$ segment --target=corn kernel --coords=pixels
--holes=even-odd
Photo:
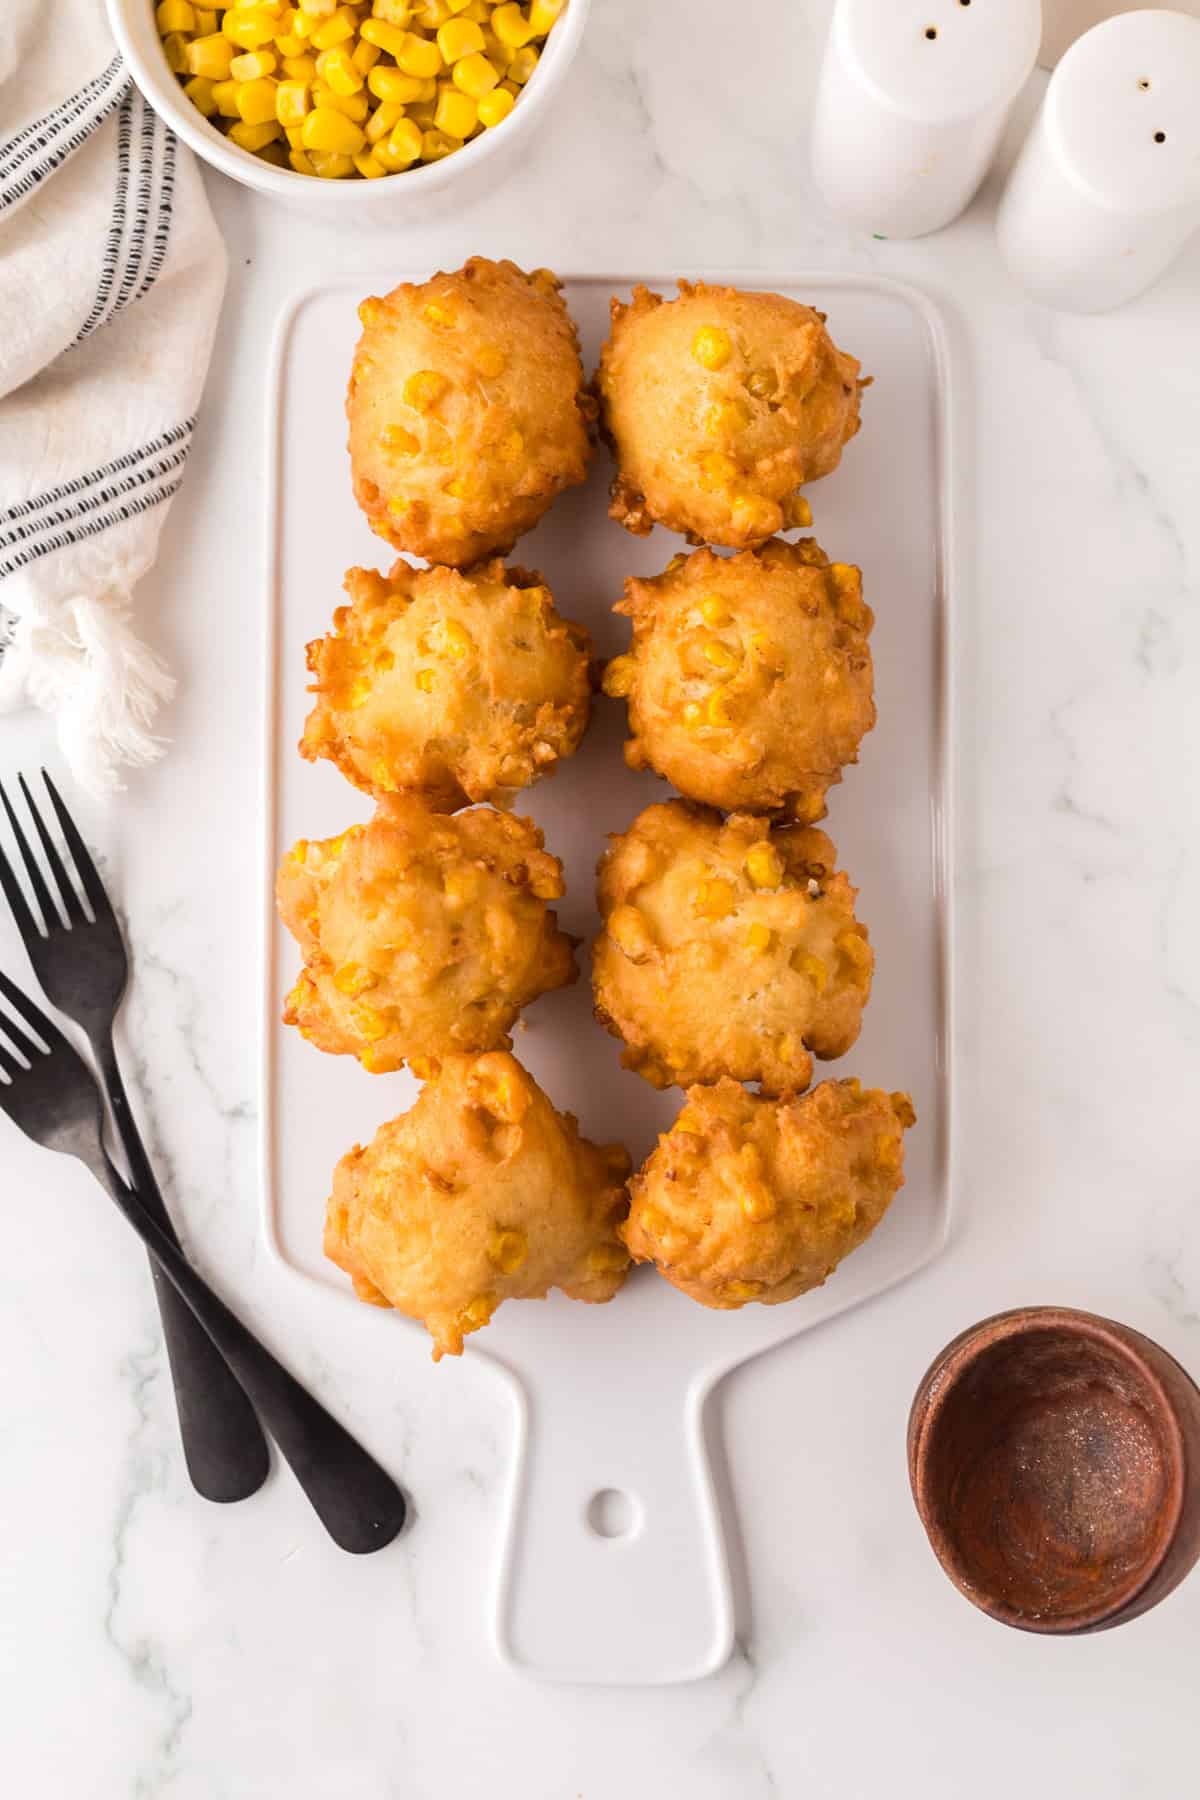
[[[589,1273],[596,1275],[617,1274],[626,1269],[630,1260],[628,1253],[620,1244],[604,1244],[593,1246],[588,1255],[587,1261]]]
[[[483,34],[478,25],[470,21],[454,18],[441,25],[437,32],[437,47],[444,62],[451,66],[461,58],[483,49]]]
[[[835,944],[846,961],[857,974],[865,976],[872,972],[874,959],[868,941],[860,932],[848,929],[839,933],[835,939]]]
[[[738,466],[735,460],[724,452],[710,451],[702,455],[699,462],[702,484],[709,489],[728,485],[738,475]]]
[[[528,1257],[528,1243],[525,1233],[518,1229],[497,1228],[490,1234],[487,1253],[489,1259],[502,1273],[512,1274],[519,1270]]]
[[[813,517],[810,504],[804,496],[797,494],[792,496],[785,502],[784,513],[786,525],[791,528],[806,528],[812,525]]]
[[[179,74],[187,71],[187,41],[181,32],[172,32],[162,39],[165,60],[172,73]]]
[[[750,1280],[731,1280],[722,1284],[718,1290],[718,1298],[739,1305],[758,1297],[765,1291],[765,1282]]]
[[[371,10],[376,19],[401,27],[408,26],[412,13],[411,0],[375,0]]]
[[[745,942],[748,949],[756,955],[764,953],[770,948],[773,940],[773,933],[770,928],[757,921],[748,926]]]
[[[385,1058],[381,1058],[376,1051],[368,1047],[359,1053],[358,1059],[362,1068],[367,1072],[372,1074],[388,1072],[388,1066]],[[311,164],[305,156],[304,161],[308,164],[307,168],[298,169],[300,173],[314,173]]]
[[[899,1136],[888,1135],[881,1138],[876,1147],[874,1160],[877,1168],[886,1173],[894,1173],[901,1168],[903,1160],[903,1139]]]
[[[209,35],[219,31],[220,20],[218,9],[195,7],[195,23],[194,30],[197,35]]]
[[[360,964],[348,963],[337,969],[333,977],[333,984],[340,993],[352,998],[356,998],[377,984],[378,978],[372,971]]]
[[[322,51],[317,60],[318,74],[336,95],[347,96],[358,93],[364,87],[364,80],[354,65],[351,55],[343,46]]]
[[[481,52],[462,57],[453,67],[452,78],[455,85],[464,95],[476,101],[496,86],[501,74]]]
[[[632,690],[636,673],[635,659],[629,655],[622,655],[611,660],[606,667],[603,678],[603,691],[612,698],[625,698]]]
[[[187,45],[187,67],[191,73],[215,81],[228,80],[234,54],[234,47],[224,35],[212,34],[201,38],[195,38]]]
[[[303,148],[311,152],[326,152],[351,157],[364,148],[365,138],[361,128],[352,120],[323,104],[318,104],[304,119],[302,129]]]
[[[752,846],[748,852],[745,861],[746,873],[752,885],[757,888],[778,888],[784,879],[784,866],[778,851],[769,842],[761,841]]]
[[[427,694],[432,692],[435,684],[435,676],[433,671],[429,669],[422,669],[416,674],[415,683],[419,690]]]
[[[233,58],[230,68],[230,76],[238,82],[251,82],[272,74],[276,67],[276,57],[272,52],[263,50],[245,52]]]
[[[706,408],[702,420],[702,427],[708,435],[719,437],[734,436],[749,423],[749,411],[743,402],[735,398],[722,400]]]
[[[184,91],[192,103],[204,117],[211,117],[216,111],[216,103],[213,93],[214,84],[210,79],[196,76],[184,83]]]
[[[373,1042],[377,1041],[388,1034],[389,1022],[386,1014],[366,1005],[358,1005],[353,1009],[352,1016],[356,1027],[362,1036]]]
[[[480,126],[491,129],[501,123],[512,112],[515,102],[512,94],[501,87],[497,86],[479,99],[477,109]]]
[[[367,85],[371,92],[382,101],[403,105],[411,103],[420,97],[422,84],[416,77],[404,74],[401,70],[390,66],[376,66],[367,74]]]
[[[699,726],[704,721],[704,708],[696,702],[688,702],[683,706],[682,717],[685,725],[693,729]]]
[[[731,615],[728,608],[722,599],[716,596],[709,596],[702,601],[700,607],[701,614],[706,623],[714,627],[721,627],[730,623]]]
[[[277,84],[271,79],[258,79],[237,83],[237,102],[240,118],[249,125],[257,125],[276,121],[275,95]]]
[[[744,1191],[741,1196],[741,1207],[746,1217],[752,1222],[766,1222],[775,1215],[776,1207],[773,1195],[766,1188],[755,1188]]]
[[[221,116],[235,119],[239,118],[237,98],[238,85],[231,79],[214,82],[212,91],[215,108]]]
[[[723,367],[729,360],[733,351],[733,345],[728,333],[720,327],[704,326],[699,329],[694,336],[691,349],[693,358],[705,368],[714,371]]]
[[[276,28],[276,15],[265,6],[239,6],[227,10],[222,21],[222,33],[231,42],[243,49],[252,50],[272,41]]]
[[[698,914],[713,919],[720,919],[732,911],[735,903],[735,891],[731,882],[719,877],[710,877],[699,884],[692,897],[693,908]]]
[[[229,139],[243,149],[252,152],[257,152],[279,136],[281,128],[274,118],[263,121],[251,121],[239,120],[231,125],[228,133]]]
[[[428,128],[422,131],[421,160],[425,162],[435,162],[441,160],[462,148],[463,140],[434,128]]]
[[[780,509],[772,502],[753,494],[741,494],[734,497],[731,509],[733,523],[740,529],[768,537],[780,522]]]
[[[316,78],[316,60],[311,55],[304,54],[296,56],[285,56],[281,64],[281,74],[288,79],[309,84]]]
[[[378,17],[372,17],[363,20],[359,28],[360,38],[397,57],[408,41],[411,34],[400,26]]]
[[[284,126],[284,136],[291,150],[295,151],[303,148],[301,131],[299,127]]]
[[[402,118],[393,128],[393,132],[375,143],[374,150],[377,157],[391,173],[407,169],[416,158],[409,150],[404,133],[410,128],[415,134],[417,155],[420,148],[420,128],[415,126],[412,121]]]
[[[746,387],[755,398],[768,399],[774,396],[778,387],[777,378],[773,369],[764,367],[751,371],[746,380]]]
[[[818,957],[802,952],[794,952],[791,959],[792,967],[811,981],[817,993],[822,993],[827,985],[828,973],[825,965]]]
[[[415,371],[407,380],[403,390],[403,397],[406,404],[421,413],[429,413],[434,409],[449,390],[451,385],[447,378],[438,371],[429,369]]]
[[[461,623],[453,619],[442,619],[438,624],[436,631],[439,648],[446,654],[456,660],[462,660],[468,656],[474,648],[473,640]]]
[[[499,1303],[499,1299],[489,1294],[481,1294],[473,1299],[458,1315],[457,1323],[460,1330],[466,1335],[487,1326]]]
[[[354,67],[365,78],[378,61],[382,53],[378,47],[364,41],[359,41],[351,54]]]
[[[323,24],[311,33],[311,42],[318,51],[324,51],[340,45],[353,38],[357,29],[357,17],[349,6],[343,5]]]
[[[529,18],[530,29],[533,35],[542,36],[547,35],[561,13],[566,0],[531,0]]]
[[[507,77],[519,87],[525,85],[531,77],[539,60],[538,52],[529,44],[517,50],[506,71]]]
[[[708,724],[720,728],[731,726],[735,721],[735,715],[728,694],[723,690],[718,689],[709,696],[705,706],[705,716]]]
[[[299,56],[305,54],[307,49],[308,39],[296,33],[277,34],[274,40],[274,46],[276,54],[283,59]]]
[[[294,171],[301,174],[312,176],[316,176],[316,170],[311,160],[305,151],[297,145],[293,145],[289,153],[289,162]]]
[[[410,33],[405,35],[401,47],[393,52],[398,67],[406,73],[424,79],[435,77],[442,71],[443,65],[442,57],[435,43]]]
[[[350,155],[341,153],[314,151],[310,154],[315,174],[322,179],[347,179],[355,173],[353,160]]]
[[[298,10],[301,17],[307,17],[314,21],[321,17],[329,17],[337,10],[338,0],[298,0]]]
[[[417,436],[402,425],[395,423],[385,426],[380,435],[381,446],[390,451],[407,456],[417,454],[420,448],[420,441]]]
[[[278,83],[275,93],[276,116],[279,122],[286,127],[299,127],[309,110],[309,98],[307,86],[300,82],[287,81]]]
[[[434,32],[451,17],[451,9],[447,0],[413,0],[413,20],[421,29]]]
[[[438,130],[452,136],[465,139],[477,128],[478,118],[474,101],[465,94],[457,91],[448,84],[444,84],[438,99],[433,122]]]
[[[196,30],[196,16],[195,9],[190,0],[162,0],[156,9],[155,17],[160,34],[191,32]]]
[[[529,43],[530,39],[535,35],[520,7],[514,0],[507,0],[507,3],[497,6],[491,16],[491,28],[502,44],[514,50],[519,50]]]
[[[364,127],[367,143],[373,145],[387,136],[392,127],[403,115],[403,106],[390,102],[380,102],[371,113]]]
[[[622,953],[631,961],[637,963],[647,961],[655,949],[654,938],[644,916],[636,906],[625,904],[615,908],[607,921],[607,932]]]
[[[705,642],[701,650],[706,660],[715,670],[731,673],[738,668],[742,660],[740,648],[730,646],[718,637]]]

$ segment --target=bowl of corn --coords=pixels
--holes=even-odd
[[[492,173],[529,133],[571,63],[584,28],[589,0],[242,0],[206,6],[194,0],[107,0],[114,35],[136,81],[165,121],[210,164],[245,185],[299,203],[374,211],[376,198],[414,203],[485,167]]]

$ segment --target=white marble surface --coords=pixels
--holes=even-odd
[[[148,630],[181,675],[170,758],[108,809],[86,809],[139,954],[125,1034],[163,1181],[205,1269],[408,1484],[418,1509],[415,1528],[379,1558],[353,1562],[325,1544],[286,1470],[242,1508],[206,1508],[185,1484],[145,1264],[83,1173],[0,1133],[8,1249],[0,1275],[0,1354],[6,1374],[0,1446],[0,1719],[5,1789],[28,1800],[456,1799],[486,1792],[515,1800],[930,1796],[1156,1800],[1190,1791],[1200,1738],[1193,1690],[1200,1576],[1133,1627],[1080,1642],[1045,1642],[996,1628],[954,1594],[933,1563],[906,1492],[902,1433],[911,1390],[931,1354],[965,1322],[1017,1302],[1061,1300],[1122,1316],[1200,1370],[1200,955],[1193,921],[1200,915],[1200,508],[1200,247],[1156,291],[1116,316],[1072,320],[1028,305],[1002,272],[991,235],[995,185],[946,233],[909,245],[864,241],[824,214],[807,181],[802,144],[827,4],[757,0],[744,41],[711,0],[600,0],[567,96],[525,173],[469,209],[379,242],[350,239],[212,185],[234,269],[194,462],[140,603]],[[267,331],[284,296],[331,268],[452,266],[471,250],[579,267],[875,268],[927,286],[957,317],[970,367],[974,424],[964,450],[977,512],[973,580],[964,587],[959,650],[961,1179],[956,1235],[944,1258],[915,1282],[746,1368],[720,1392],[715,1421],[738,1557],[741,1650],[721,1676],[689,1688],[640,1692],[539,1688],[497,1666],[483,1632],[509,1429],[485,1366],[471,1359],[434,1370],[414,1335],[398,1334],[387,1381],[365,1384],[380,1352],[377,1323],[269,1267],[259,1237],[254,1144],[262,379]],[[0,723],[0,768],[54,758],[51,728],[31,718]],[[24,967],[5,924],[0,963]]]

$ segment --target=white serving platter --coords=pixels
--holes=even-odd
[[[856,765],[831,792],[827,821],[878,954],[874,989],[859,1042],[846,1058],[817,1070],[913,1093],[919,1125],[908,1135],[906,1185],[874,1236],[819,1290],[785,1306],[718,1313],[696,1306],[648,1270],[638,1270],[611,1305],[507,1303],[465,1354],[489,1358],[512,1397],[519,1439],[492,1602],[494,1644],[502,1658],[543,1679],[664,1684],[716,1670],[732,1650],[734,1626],[728,1560],[704,1446],[703,1409],[716,1381],[736,1365],[902,1280],[933,1258],[947,1238],[951,1187],[952,613],[954,609],[952,375],[947,335],[937,310],[918,291],[874,278],[819,274],[769,278],[702,271],[704,279],[789,293],[828,312],[831,333],[875,379],[863,398],[863,426],[835,474],[809,488],[815,535],[832,557],[859,563],[877,622],[872,639],[880,720]],[[370,1077],[350,1058],[324,1056],[276,1022],[298,958],[270,903],[275,863],[297,837],[332,834],[371,809],[330,765],[308,766],[294,751],[308,706],[304,644],[327,630],[349,566],[386,566],[389,552],[356,511],[345,452],[344,390],[357,333],[356,301],[418,275],[391,268],[370,281],[324,287],[297,298],[277,330],[270,404],[272,561],[266,718],[265,962],[262,1114],[264,1226],[270,1246],[292,1270],[349,1296],[349,1286],[320,1254],[329,1173],[345,1150],[411,1104],[417,1085],[407,1074]],[[624,1140],[638,1162],[681,1103],[619,1068],[619,1045],[592,1020],[586,946],[579,983],[528,1008],[513,1047],[559,1107],[575,1111],[588,1137]],[[562,925],[587,940],[595,934],[594,869],[606,837],[670,789],[623,766],[624,705],[601,699],[579,755],[519,800],[566,867]],[[658,573],[682,543],[664,530],[636,540],[607,518],[608,453],[599,451],[587,486],[563,497],[512,557],[545,573],[561,611],[586,623],[605,656],[623,648],[629,627],[610,613],[627,575]],[[670,275],[569,276],[564,287],[591,371],[608,324],[609,299],[640,281],[670,291]],[[382,1358],[405,1364],[405,1379],[445,1380],[418,1325],[378,1312]]]

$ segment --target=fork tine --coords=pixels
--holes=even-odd
[[[18,782],[31,815],[46,858],[60,893],[68,925],[87,924],[86,915],[62,858],[46,826],[23,774],[18,774]]]
[[[0,1037],[0,1071],[9,1083],[15,1082],[25,1071],[12,1055],[5,1043],[3,1037]]]
[[[5,851],[0,846],[0,888],[8,902],[23,941],[27,943],[34,937],[40,938],[43,934],[28,903]]]
[[[4,787],[0,783],[0,796],[38,904],[47,933],[62,922],[53,903],[39,864],[30,847]]]
[[[43,767],[41,774],[61,830],[74,862],[76,871],[97,918],[112,916],[112,906],[103,883],[86,844],[48,772]]]
[[[8,1001],[11,1008],[22,1017],[26,1024],[52,1049],[60,1045],[70,1047],[62,1034],[50,1019],[0,970],[0,994]],[[7,1027],[4,1015],[0,1013],[0,1023]]]
[[[0,1033],[7,1042],[7,1046],[17,1050],[32,1065],[46,1053],[29,1037],[20,1028],[6,1013],[0,1010]]]

